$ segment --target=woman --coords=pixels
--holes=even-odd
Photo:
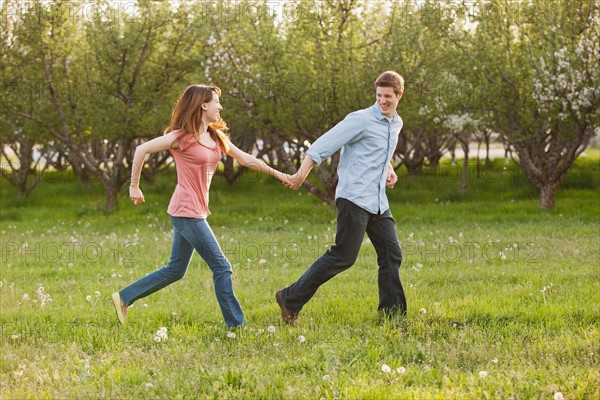
[[[178,182],[167,210],[174,228],[171,257],[168,265],[142,278],[119,292],[113,293],[112,298],[119,322],[123,324],[127,316],[127,308],[138,299],[149,295],[184,277],[194,250],[205,260],[212,271],[215,291],[225,322],[230,328],[243,325],[246,321],[232,287],[232,268],[222,251],[206,219],[210,213],[208,208],[209,190],[212,177],[223,152],[234,158],[243,166],[272,175],[283,182],[287,181],[287,175],[273,169],[253,156],[242,151],[232,144],[225,133],[226,125],[218,114],[223,108],[219,101],[220,89],[214,86],[194,85],[187,88],[178,100],[172,114],[170,127],[166,129],[164,135],[142,144],[136,148],[133,161],[131,182],[129,190],[131,200],[137,205],[145,201],[144,196],[139,187],[140,177],[146,155],[170,149],[175,160]]]

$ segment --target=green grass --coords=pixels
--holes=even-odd
[[[142,183],[147,203],[134,208],[123,195],[116,215],[104,216],[102,190],[97,184],[88,188],[65,176],[49,176],[26,200],[16,199],[12,188],[2,181],[0,220],[1,243],[0,296],[1,317],[0,398],[420,398],[553,398],[556,391],[571,399],[598,398],[600,340],[600,166],[597,154],[578,160],[559,191],[555,210],[541,214],[536,191],[514,167],[497,163],[484,178],[471,177],[465,199],[457,195],[459,184],[450,167],[412,180],[401,173],[399,183],[389,196],[404,254],[401,276],[409,304],[409,315],[399,324],[379,321],[377,313],[376,255],[366,239],[356,265],[321,287],[302,312],[297,328],[283,325],[274,298],[275,290],[293,282],[334,241],[336,213],[305,191],[292,192],[270,179],[251,176],[232,186],[216,176],[211,191],[211,225],[234,268],[234,286],[249,325],[229,339],[215,299],[209,268],[195,254],[186,278],[132,306],[126,327],[118,327],[109,294],[167,263],[172,231],[165,211],[175,182],[173,172],[164,174],[151,185]],[[167,327],[169,341],[156,343],[153,339],[158,328]],[[406,373],[383,373],[383,363],[393,370],[403,367]],[[52,299],[42,306],[39,288]]]

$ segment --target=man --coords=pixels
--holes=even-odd
[[[399,277],[399,269],[402,259],[402,254],[389,204],[385,193],[386,187],[392,188],[398,179],[390,162],[395,149],[403,122],[396,112],[397,105],[403,95],[404,81],[400,75],[392,70],[381,74],[374,83],[376,94],[376,103],[371,107],[348,114],[344,119],[312,144],[299,170],[285,185],[297,190],[313,168],[342,148],[338,170],[338,184],[336,189],[337,225],[335,245],[328,249],[294,284],[276,292],[276,300],[281,309],[283,319],[289,324],[295,323],[302,308],[312,297],[320,286],[339,273],[354,265],[366,232],[375,248],[378,262],[379,311],[387,316],[398,314],[405,315],[407,310],[405,295]]]

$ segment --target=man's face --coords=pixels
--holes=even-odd
[[[402,93],[396,95],[392,87],[384,87],[378,86],[376,89],[376,93],[377,103],[379,107],[382,114],[389,118],[393,117],[397,107],[398,103],[402,97]]]

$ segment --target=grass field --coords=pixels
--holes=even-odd
[[[409,315],[398,324],[379,320],[377,313],[376,262],[374,250],[366,238],[357,263],[322,287],[301,313],[298,327],[284,325],[273,297],[276,290],[295,281],[334,240],[335,212],[302,189],[294,193],[272,180],[250,174],[232,187],[216,176],[212,186],[210,223],[234,269],[234,286],[249,323],[244,329],[228,332],[220,314],[207,265],[195,254],[186,278],[132,306],[126,326],[118,327],[109,295],[166,263],[170,254],[171,228],[165,211],[176,179],[168,172],[151,184],[142,183],[147,203],[135,208],[124,195],[116,215],[102,215],[103,194],[98,184],[88,188],[66,176],[49,175],[27,200],[17,200],[8,182],[2,182],[0,217],[1,242],[0,297],[1,316],[0,399],[31,398],[374,398],[453,399],[457,398],[546,399],[591,399],[600,397],[600,166],[597,150],[580,159],[568,175],[558,195],[556,209],[541,214],[537,194],[518,169],[498,162],[475,179],[473,168],[466,198],[458,196],[458,170],[447,164],[437,171],[412,180],[401,173],[397,187],[388,193],[404,253],[401,276],[409,304]],[[166,327],[168,340],[155,341],[159,328]]]

